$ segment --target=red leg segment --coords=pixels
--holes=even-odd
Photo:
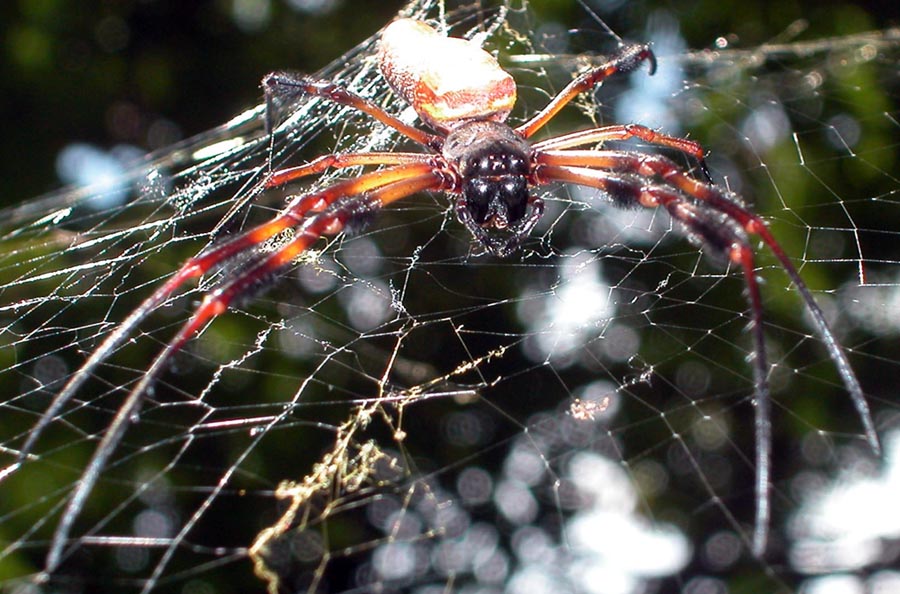
[[[648,143],[674,149],[687,154],[701,161],[705,158],[705,151],[700,144],[691,140],[662,134],[644,126],[636,124],[613,125],[590,129],[554,137],[534,144],[532,148],[537,151],[546,151],[564,149],[595,143],[626,140],[636,137]]]
[[[538,154],[535,159],[538,164],[537,178],[545,177],[549,182],[554,170],[566,176],[577,170],[580,175],[597,174],[594,168],[622,172],[650,178],[656,177],[694,199],[727,216],[747,232],[758,236],[772,252],[796,288],[812,318],[815,326],[847,389],[863,424],[868,442],[873,452],[879,453],[881,448],[869,408],[860,385],[845,353],[827,322],[823,313],[797,270],[763,220],[740,203],[737,197],[720,189],[716,186],[704,183],[690,176],[673,162],[663,156],[614,151],[549,151]],[[551,166],[543,173],[545,164]]]
[[[378,165],[403,165],[421,163],[428,163],[434,168],[439,167],[435,156],[424,153],[409,153],[371,152],[369,153],[338,153],[321,156],[306,164],[276,171],[270,174],[263,183],[265,189],[281,186],[306,176],[323,172],[330,168],[339,169],[357,166]]]
[[[567,104],[578,95],[591,89],[610,76],[618,72],[628,72],[633,70],[645,61],[649,61],[652,75],[655,70],[655,58],[648,45],[634,45],[625,47],[607,62],[582,74],[572,81],[559,93],[538,113],[532,118],[515,129],[519,134],[528,139],[550,120]]]
[[[284,230],[302,223],[309,212],[320,212],[342,197],[364,194],[391,184],[433,175],[431,165],[424,163],[412,163],[366,174],[358,178],[337,183],[320,191],[296,197],[276,218],[211,249],[205,253],[189,260],[164,284],[160,287],[126,318],[101,344],[70,379],[34,428],[19,453],[19,463],[29,454],[40,434],[89,377],[95,368],[110,355],[113,350],[122,343],[138,324],[164,302],[188,280],[198,277],[240,253],[260,245]]]
[[[442,138],[406,124],[369,101],[334,83],[290,72],[272,72],[265,76],[262,81],[267,103],[267,127],[272,130],[273,97],[281,97],[289,101],[294,101],[304,96],[318,96],[342,105],[352,107],[372,117],[378,121],[396,130],[405,136],[425,146],[437,149],[442,145]]]
[[[705,161],[705,151],[699,143],[683,138],[666,135],[637,124],[628,124],[624,125],[614,125],[591,129],[556,137],[534,144],[532,148],[539,154],[562,155],[568,156],[582,154],[589,160],[591,155],[596,155],[597,151],[569,151],[561,154],[560,149],[567,149],[592,143],[600,143],[608,141],[621,141],[633,138],[638,138],[648,143],[673,149],[691,156],[696,159],[706,181],[711,182],[711,176]]]

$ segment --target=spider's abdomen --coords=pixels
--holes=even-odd
[[[505,121],[516,100],[516,85],[511,75],[503,70],[493,56],[469,40],[444,36],[425,23],[411,19],[398,19],[389,25],[383,33],[379,49],[379,64],[381,72],[394,90],[415,109],[422,120],[437,130],[450,130],[469,120],[484,120]]]

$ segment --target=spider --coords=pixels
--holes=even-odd
[[[703,148],[695,141],[669,136],[637,124],[609,125],[570,133],[535,142],[529,140],[578,94],[592,90],[613,74],[631,72],[646,62],[654,73],[656,59],[648,45],[624,45],[604,63],[576,77],[531,118],[514,128],[505,122],[516,101],[516,83],[493,56],[467,40],[444,36],[420,20],[397,19],[383,31],[379,49],[379,69],[393,90],[412,107],[430,131],[408,125],[375,104],[332,82],[288,72],[271,72],[261,81],[267,104],[267,126],[270,130],[275,101],[290,102],[312,96],[359,110],[424,148],[424,152],[364,152],[327,154],[299,166],[271,172],[261,183],[260,192],[330,169],[372,166],[380,168],[296,197],[274,218],[189,259],[104,340],[62,389],[23,445],[17,462],[1,474],[7,474],[23,463],[39,436],[91,374],[142,321],[186,283],[245,254],[251,254],[224,283],[208,293],[185,324],[165,346],[120,407],[71,496],[54,535],[45,568],[48,573],[58,568],[72,524],[136,411],[142,396],[177,351],[234,301],[291,264],[322,237],[333,235],[373,216],[388,205],[425,190],[452,195],[456,216],[488,253],[504,257],[515,251],[541,218],[544,203],[531,190],[552,183],[574,184],[599,189],[618,207],[662,208],[711,253],[740,268],[745,279],[754,349],[752,360],[755,388],[756,470],[755,484],[757,507],[752,543],[754,554],[764,553],[769,520],[770,408],[760,293],[749,236],[757,236],[774,254],[799,294],[861,417],[872,450],[879,452],[878,437],[861,388],[845,354],[800,275],[762,219],[745,207],[736,195],[713,184],[706,169]],[[698,163],[703,179],[698,179],[662,155],[631,150],[609,150],[595,147],[632,138],[685,154]],[[285,229],[295,230],[293,238],[273,251],[257,249]]]

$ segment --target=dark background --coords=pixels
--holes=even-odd
[[[327,11],[303,12],[280,0],[245,5],[269,7],[269,17],[254,25],[235,17],[235,1],[187,2],[20,0],[0,6],[0,112],[5,122],[0,148],[4,177],[0,202],[15,205],[60,187],[53,167],[59,151],[72,142],[87,142],[106,149],[125,142],[151,152],[214,127],[260,101],[259,79],[273,68],[315,72],[381,28],[400,9],[400,2],[335,2]],[[623,37],[643,40],[648,17],[661,8],[676,16],[691,49],[711,48],[718,37],[727,37],[732,47],[755,47],[780,37],[798,18],[809,23],[799,39],[821,39],[896,25],[900,11],[894,2],[719,2],[648,1],[589,3],[608,26]],[[591,41],[609,39],[594,19],[578,2],[530,1],[535,21],[550,30],[578,29],[589,33],[578,38],[589,51]],[[865,337],[855,340],[870,357],[856,357],[867,389],[887,400],[895,380],[874,370],[893,369],[897,349]],[[889,196],[897,187],[883,171],[867,187],[862,179],[836,191],[838,198]],[[798,304],[773,293],[766,294],[773,335],[780,326],[796,327]],[[746,345],[744,325],[735,313],[744,309],[739,288],[721,308],[734,327],[722,338],[727,345]],[[859,435],[857,418],[844,400],[839,407],[814,412],[812,427],[841,426],[834,418],[846,417],[847,431]],[[681,306],[660,327],[674,329],[684,311],[701,318],[710,308],[688,308],[690,296],[673,293],[672,301]],[[754,577],[769,571],[777,576],[763,588],[779,585],[787,563],[777,557],[765,568],[751,562],[741,567]],[[830,255],[819,286],[831,288],[854,273],[838,269],[839,256]],[[753,517],[753,490],[746,488],[741,501],[729,501],[726,508],[746,524]],[[501,400],[500,411],[525,417],[537,407],[532,401]],[[252,343],[253,331],[239,328],[238,316],[223,316],[218,327],[233,325],[238,345]],[[814,173],[837,177],[849,174],[839,169],[852,159],[835,158],[833,163],[818,163]],[[432,462],[437,469],[453,469],[462,455],[453,452],[422,463],[423,475]],[[752,456],[752,426],[748,421],[736,439],[737,449]],[[749,373],[742,352],[720,366],[746,378]],[[647,432],[648,449],[670,441],[675,429],[663,426],[658,434]],[[217,476],[189,476],[195,468],[185,467],[184,483],[190,487],[216,481]],[[676,267],[688,276],[697,251],[690,245]],[[142,358],[124,363],[137,371],[159,345],[148,340]],[[794,230],[792,254],[801,253],[806,227],[798,224]],[[148,274],[163,277],[187,254],[183,254]],[[274,393],[281,397],[297,387],[288,374]],[[879,250],[867,245],[866,254],[882,254],[885,262],[898,262],[900,255]],[[259,513],[271,516],[275,505],[270,497],[260,497]],[[897,145],[889,136],[872,133],[882,148]],[[740,484],[751,485],[752,475],[745,460]],[[41,549],[25,552],[35,567],[42,559]],[[290,472],[259,472],[270,483]],[[492,287],[497,295],[515,295],[516,288]],[[792,196],[798,213],[807,199],[799,193]],[[625,423],[633,435],[645,432],[640,423]],[[245,559],[236,562],[241,577],[249,576]],[[63,474],[59,494],[76,479]],[[850,224],[840,215],[833,222],[839,230]],[[84,353],[70,353],[72,370]],[[789,333],[786,344],[796,346],[800,339]],[[747,394],[749,383],[744,381],[736,398]],[[707,321],[690,320],[699,328],[709,328]],[[262,523],[241,515],[235,522]],[[794,415],[786,414],[780,428],[790,424]],[[89,316],[93,320],[109,315],[105,310]],[[502,371],[511,378],[522,366]],[[662,278],[649,270],[651,284]],[[105,501],[98,495],[93,505],[102,507]],[[749,407],[737,407],[746,420]],[[821,387],[826,380],[812,380],[812,386]],[[267,374],[273,383],[280,377],[274,372]],[[813,123],[818,133],[825,127],[821,122]],[[27,543],[40,542],[41,532]],[[436,439],[435,450],[447,445]],[[877,214],[869,225],[878,228]],[[85,457],[91,450],[82,442]],[[250,588],[260,584],[250,577]]]
[[[338,0],[326,4],[327,9],[307,13],[293,8],[284,0],[246,4],[269,5],[271,16],[258,26],[240,25],[233,8],[239,1],[112,1],[20,0],[3,3],[0,12],[0,109],[4,122],[0,153],[4,177],[0,203],[14,204],[59,187],[53,165],[58,152],[70,142],[83,141],[106,147],[125,142],[150,150],[216,126],[260,99],[259,79],[274,68],[314,72],[375,32],[394,16],[403,3]],[[895,2],[823,2],[778,0],[769,2],[682,1],[589,2],[615,33],[640,40],[647,15],[660,8],[675,14],[692,49],[711,47],[717,37],[732,35],[738,46],[750,47],[772,40],[798,18],[810,23],[805,39],[884,28],[900,19],[900,9]],[[577,2],[535,1],[529,3],[539,22],[598,30],[598,26]]]

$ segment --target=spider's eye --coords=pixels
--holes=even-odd
[[[507,170],[510,174],[519,175],[526,175],[529,170],[528,160],[525,156],[513,153],[508,154]]]
[[[528,171],[528,160],[522,155],[510,152],[501,152],[499,153],[489,153],[470,159],[466,164],[464,168],[464,175],[469,176],[496,176],[508,174],[517,175],[525,175]]]
[[[476,158],[472,158],[468,163],[464,171],[464,174],[470,176],[487,176],[492,174],[496,174],[500,164],[494,157],[494,155],[487,154]]]

